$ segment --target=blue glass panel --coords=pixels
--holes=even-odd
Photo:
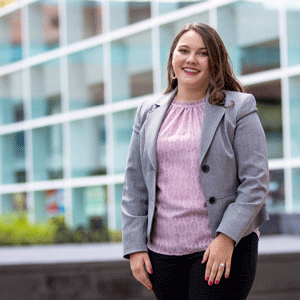
[[[101,34],[102,32],[102,5],[100,1],[82,0],[66,0],[67,29],[67,39],[68,43],[72,43]]]
[[[110,29],[112,30],[136,23],[142,21],[151,17],[151,6],[150,1],[109,1],[110,5]]]
[[[44,0],[42,1],[37,1],[29,5],[29,11],[28,9],[29,17],[29,28],[30,50],[30,55],[32,56],[51,50],[55,49],[59,47],[59,42],[60,36],[59,29],[60,23],[59,17],[58,0]]]
[[[72,177],[79,177],[103,175],[106,175],[106,142],[105,123],[103,115],[98,117],[71,122],[70,127],[71,157],[71,165]]]
[[[292,174],[293,196],[293,212],[300,213],[300,169],[298,168],[292,170]]]
[[[58,125],[49,126],[35,129],[32,131],[33,149],[33,166],[34,180],[42,180],[61,179],[63,176],[63,164],[62,141],[62,127],[59,123]]]
[[[113,114],[113,120],[114,142],[114,168],[115,173],[123,173],[125,170],[126,162],[130,140],[132,132],[135,115],[136,111],[135,109],[124,111]]]
[[[112,42],[111,47],[112,73],[112,91],[113,101],[118,101],[126,99],[145,95],[153,93],[152,47],[151,42],[151,31],[147,31]]]
[[[268,70],[280,67],[279,34],[279,28],[278,5],[275,1],[272,3],[263,0],[255,1],[239,1],[229,5],[223,6],[218,9],[218,32],[223,40],[233,63],[234,71],[235,75],[241,75]]]
[[[100,230],[107,227],[107,186],[93,186],[89,187],[75,188],[72,191],[73,226],[76,227],[90,228],[95,230]]]
[[[16,72],[11,74],[0,77],[0,124],[7,124],[22,121],[24,120],[24,110],[23,97],[23,93],[22,84],[23,86],[22,77],[22,72]]]
[[[68,60],[69,95],[69,104],[70,110],[80,109],[100,105],[104,103],[104,87],[103,60],[103,47],[97,47],[69,55]]]
[[[1,158],[2,166],[1,173],[2,183],[5,184],[22,182],[26,182],[25,161],[25,142],[24,138],[25,132],[21,131],[22,132],[17,132],[1,136]]]
[[[300,112],[300,76],[289,78],[290,103],[290,123],[291,145],[291,153],[292,157],[300,157],[300,124],[299,120]]]
[[[122,228],[122,219],[121,206],[122,196],[123,188],[123,184],[116,184],[115,187],[115,196],[116,218],[116,225],[117,229],[121,230]]]
[[[287,8],[287,28],[288,50],[288,61],[289,65],[293,65],[298,64],[300,63],[300,41],[299,37],[300,27],[300,2],[297,0],[286,0],[284,2]]]
[[[23,52],[22,43],[22,29],[21,12],[22,11],[18,10],[14,12],[7,15],[5,15],[0,18],[0,65],[3,65],[17,61],[22,59],[22,50]]]
[[[283,170],[270,170],[269,191],[266,201],[267,208],[269,213],[274,213],[285,212],[285,199],[284,178],[284,174]]]
[[[31,91],[31,100],[32,118],[36,118],[51,115],[56,114],[61,112],[61,93],[60,70],[60,61],[57,59],[52,61],[35,66],[30,69]]]
[[[268,154],[269,158],[279,158],[283,157],[283,146],[282,123],[282,113],[281,90],[281,81],[274,81],[272,82],[268,82],[246,87],[246,91],[254,95],[257,101],[258,113],[266,135]]]

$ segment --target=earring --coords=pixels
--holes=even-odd
[[[172,67],[171,72],[171,77],[174,81],[176,78],[176,76],[174,71]]]

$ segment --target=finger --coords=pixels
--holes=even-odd
[[[146,256],[144,262],[145,260],[145,266],[147,270],[148,273],[153,274],[153,270],[151,262],[149,257],[148,255]]]
[[[201,263],[205,263],[207,260],[209,256],[209,254],[210,248],[208,247],[203,256],[203,258],[201,262]]]
[[[152,290],[152,285],[149,279],[145,270],[144,269],[137,273],[134,273],[134,277],[147,288],[150,290]]]
[[[219,263],[215,261],[211,269],[211,271],[209,277],[208,284],[211,285],[212,285],[214,281],[217,274],[218,270]]]
[[[231,267],[231,260],[227,261],[226,263],[225,278],[228,278],[230,273]]]
[[[224,266],[220,266],[220,263],[219,266],[217,274],[215,280],[215,284],[218,284],[220,281],[224,272],[225,268],[225,263]]]
[[[205,280],[207,281],[209,280],[212,269],[213,264],[213,260],[209,258],[206,266],[205,275]]]

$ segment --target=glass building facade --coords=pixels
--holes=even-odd
[[[0,215],[16,211],[27,211],[32,221],[46,221],[49,217],[63,215],[70,226],[84,226],[97,219],[113,230],[121,229],[121,199],[127,153],[137,105],[149,97],[157,97],[166,87],[166,64],[170,45],[177,31],[188,22],[204,22],[217,29],[229,52],[236,75],[250,93],[256,97],[259,115],[266,134],[270,169],[270,191],[266,202],[270,213],[300,213],[300,4],[298,0],[256,0],[156,1],[20,0],[15,5],[0,9]]]

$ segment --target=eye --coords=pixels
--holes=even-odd
[[[187,53],[187,50],[185,49],[179,49],[178,51],[181,53]]]
[[[208,52],[206,51],[202,52],[199,53],[200,56],[204,56],[204,57],[208,56]]]

